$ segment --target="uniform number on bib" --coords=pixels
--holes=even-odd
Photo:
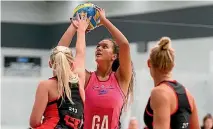
[[[79,111],[75,108],[69,107],[69,110],[74,113],[77,113]]]
[[[102,118],[98,115],[94,115],[93,117],[92,124],[92,129],[109,129],[109,128],[108,125],[109,127],[108,122],[109,122],[108,119],[108,115],[104,115]]]

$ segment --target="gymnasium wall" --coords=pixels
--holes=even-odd
[[[133,3],[141,5],[147,5],[147,9],[138,11],[142,13],[139,13],[132,15],[127,15],[124,10],[124,8],[127,8],[127,3],[120,4],[121,8],[123,8],[123,15],[113,16],[115,15],[109,15],[110,20],[124,33],[130,42],[150,41],[160,39],[158,38],[166,35],[174,39],[180,39],[212,36],[213,34],[212,28],[213,18],[212,20],[213,3],[205,2],[193,6],[189,4],[190,2],[179,4],[171,2],[147,2],[140,1],[136,2],[130,2],[134,5]],[[49,2],[39,1],[33,2],[29,1],[25,2],[8,2],[4,1],[2,4],[2,21],[1,26],[2,34],[2,41],[1,46],[4,47],[33,48],[44,49],[48,49],[56,45],[62,35],[69,25],[69,19],[72,15],[72,11],[76,4],[74,1],[74,5],[69,8],[70,3],[62,2]],[[88,46],[96,45],[102,38],[107,37],[111,37],[107,30],[103,27],[100,27],[90,33],[88,33],[86,37]],[[118,1],[111,7],[112,2],[98,2],[98,5],[106,7],[106,11],[110,14],[114,12],[112,8],[119,5]],[[189,6],[191,8],[185,8],[184,4]],[[153,10],[149,9],[152,4],[153,6]],[[67,20],[63,19],[66,15]],[[182,8],[179,7],[183,4]],[[159,8],[155,8],[156,5]],[[138,7],[136,6],[135,11]],[[172,9],[170,8],[175,7]],[[154,12],[159,11],[161,12]],[[75,43],[75,37],[74,40]]]
[[[68,17],[70,17],[71,16],[74,9],[78,4],[86,2],[83,0],[79,1],[3,1],[1,2],[2,6],[1,5],[2,14],[1,21],[5,22],[20,23],[38,23],[42,24],[47,23],[65,23],[69,21]],[[167,1],[113,1],[92,1],[92,3],[96,4],[103,8],[107,11],[107,16],[109,17],[131,15],[148,13],[155,12],[170,10],[186,8],[193,7],[197,7],[201,6],[212,5],[213,3],[212,1],[189,1],[181,2],[173,1],[175,2]]]
[[[209,37],[207,38],[200,38],[181,40],[173,40],[172,44],[176,51],[176,66],[174,72],[174,77],[188,88],[194,96],[197,102],[200,120],[201,121],[202,117],[208,112],[212,113],[213,105],[210,101],[213,96],[213,83],[212,81],[213,73],[209,71],[212,66],[210,66],[210,54],[213,50],[213,37]],[[5,126],[10,125],[18,127],[27,127],[28,123],[29,116],[32,108],[36,87],[38,83],[41,79],[46,79],[51,76],[51,71],[48,67],[49,50],[24,49],[8,48],[2,48],[2,58],[7,55],[14,55],[27,56],[34,55],[42,57],[42,73],[40,77],[8,77],[2,76],[2,106],[1,108],[2,118],[1,124]],[[125,113],[123,115],[123,121],[127,121],[129,117],[127,116],[135,116],[140,120],[140,125],[144,125],[143,120],[143,111],[148,97],[151,89],[153,85],[146,63],[148,57],[148,53],[137,53],[137,46],[134,42],[131,46],[131,54],[133,62],[135,66],[136,76],[135,96],[135,100],[131,108],[131,112]],[[95,62],[90,60],[94,60],[94,53],[95,47],[88,47],[86,53],[86,68],[92,71],[95,70]],[[148,45],[149,49],[153,46],[155,42],[149,42]],[[122,122],[126,126],[127,122]],[[2,72],[5,68],[1,68]],[[13,125],[10,122],[13,121]]]

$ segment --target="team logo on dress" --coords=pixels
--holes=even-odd
[[[103,84],[102,86],[101,84],[101,88],[99,90],[99,95],[102,95],[107,93],[108,91]]]
[[[93,86],[93,90],[95,90],[99,93],[97,94],[100,95],[106,94],[110,91],[108,90],[111,90],[115,88],[111,85],[107,86],[103,85],[99,86],[95,85],[97,86]]]
[[[94,87],[93,85],[93,90],[97,90],[101,88],[100,87],[96,85]]]
[[[111,85],[107,88],[109,89],[113,89],[115,88]]]

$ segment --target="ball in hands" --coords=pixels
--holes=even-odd
[[[87,31],[90,31],[96,28],[97,27],[101,26],[100,21],[100,15],[96,8],[98,8],[98,6],[91,3],[83,3],[85,4],[81,4],[77,6],[74,10],[73,20],[74,19],[76,18],[76,14],[78,13],[80,17],[83,17],[87,15],[87,18],[91,17],[91,19],[88,26]]]

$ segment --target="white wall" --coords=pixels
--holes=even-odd
[[[47,5],[45,2],[41,1],[2,1],[1,4],[1,21],[7,22],[24,23],[45,23],[49,22],[48,14],[48,10]]]
[[[24,1],[20,2],[5,1],[1,2],[2,6],[2,21],[12,22],[31,23],[49,23],[68,22],[70,17],[73,15],[73,11],[76,6],[81,3],[84,3],[84,1],[51,1],[47,2],[41,1]],[[96,4],[105,9],[107,13],[106,12],[107,16],[115,16],[126,15],[142,13],[155,12],[167,10],[200,6],[213,4],[213,1],[184,1],[180,2],[164,1],[92,1],[92,3]]]
[[[206,38],[193,39],[181,40],[173,40],[172,44],[176,51],[176,67],[174,73],[174,78],[184,84],[191,92],[194,96],[197,102],[200,120],[201,121],[202,117],[208,112],[213,113],[213,104],[211,103],[213,95],[213,73],[210,72],[210,52],[213,51],[213,37]],[[28,120],[34,100],[35,91],[38,83],[40,79],[46,79],[51,76],[51,71],[48,66],[49,51],[41,50],[20,49],[2,48],[2,61],[4,55],[36,55],[42,57],[42,74],[40,78],[14,77],[13,78],[1,76],[2,99],[2,103],[1,109],[2,117],[1,122],[2,126],[9,126],[15,129],[28,126]],[[143,112],[153,84],[146,65],[146,61],[148,57],[148,53],[142,54],[138,54],[136,51],[136,45],[131,43],[131,53],[133,62],[135,66],[136,74],[135,98],[135,102],[133,103],[131,112],[124,113],[123,116],[127,116],[121,119],[126,122],[124,125],[127,125],[128,120],[130,116],[136,116],[139,121],[141,126],[144,126],[143,119]],[[95,47],[88,47],[86,53],[86,67],[91,70],[95,70],[95,62],[90,60],[94,60],[94,53]],[[149,48],[152,47],[154,42],[149,42]],[[0,69],[3,71],[3,68]]]
[[[213,73],[213,51],[211,51],[210,54],[210,72]]]
[[[178,1],[174,2],[170,1],[93,1],[91,2],[105,9],[106,11],[107,16],[118,16],[125,15],[138,14],[152,12],[156,12],[160,11],[176,9],[192,7],[213,4],[213,2],[212,1],[206,2],[208,1],[203,2],[197,1],[184,1],[180,2]],[[72,2],[74,1],[70,2],[60,2],[60,4],[53,2],[50,3],[51,8],[57,9],[52,11],[56,14],[53,14],[52,17],[52,22],[66,22],[68,17],[70,17],[71,16],[74,9],[79,3],[84,3],[84,1],[76,2],[78,1]]]

